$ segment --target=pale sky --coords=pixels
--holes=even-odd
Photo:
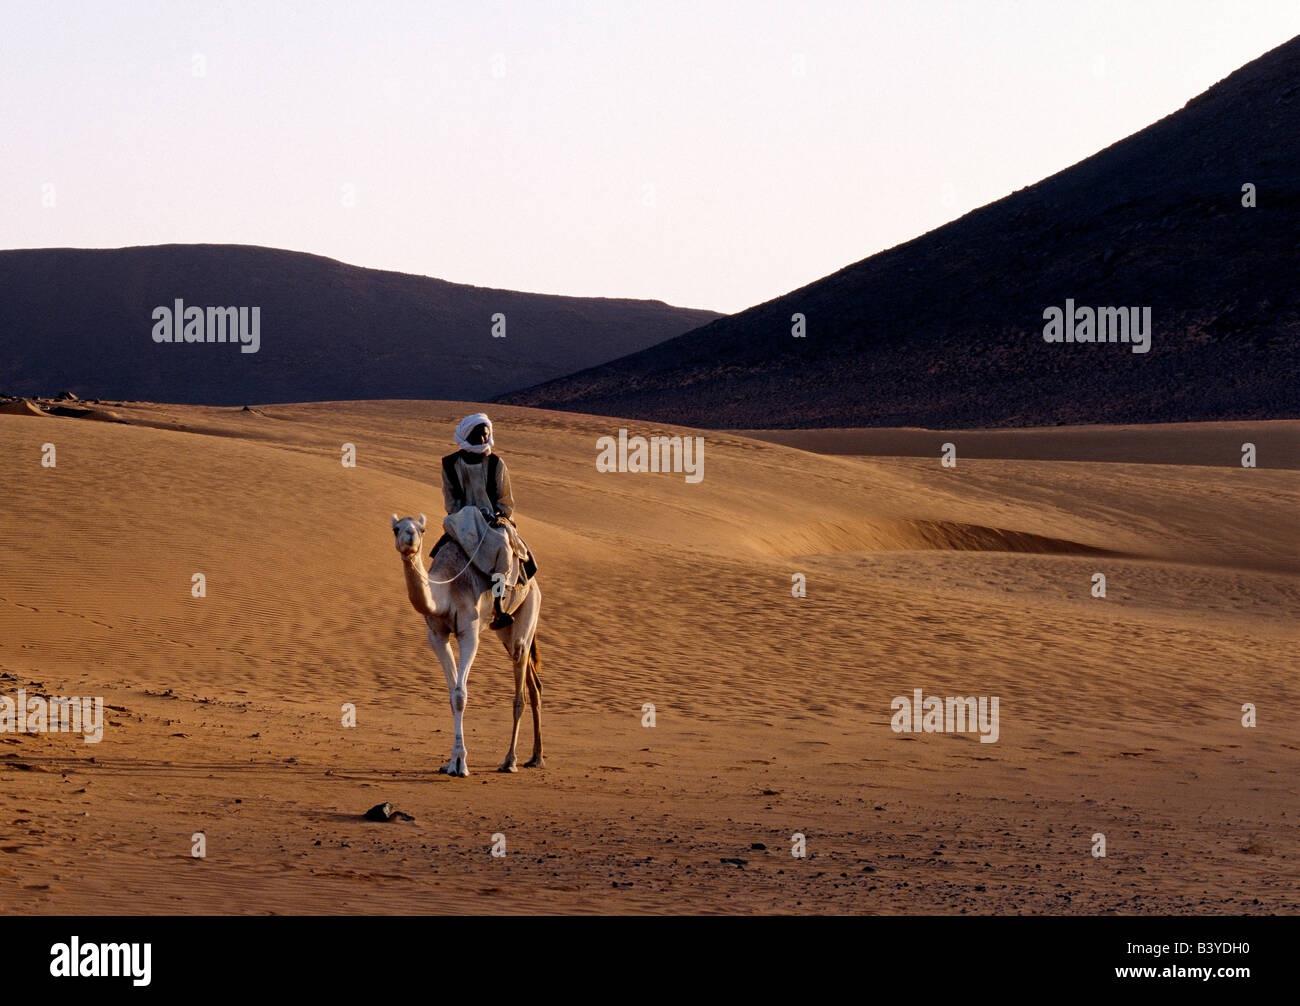
[[[648,298],[730,312],[773,298],[1047,176],[1168,114],[1241,65],[1300,33],[1297,0],[1097,2],[1066,0],[819,2],[389,2],[86,2],[0,0],[0,247],[109,247],[176,242],[257,244],[316,253],[349,262],[486,286],[559,294]]]

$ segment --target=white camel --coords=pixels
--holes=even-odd
[[[449,762],[438,771],[454,776],[469,776],[462,722],[467,696],[467,678],[479,644],[480,624],[486,625],[493,616],[492,581],[472,564],[463,549],[452,539],[441,548],[427,572],[421,559],[426,520],[424,513],[418,519],[391,517],[397,551],[402,555],[405,580],[410,601],[427,623],[429,643],[444,669],[453,716],[454,738]],[[531,706],[534,732],[534,753],[524,767],[544,766],[540,728],[541,687],[536,636],[541,603],[541,589],[534,577],[521,605],[512,612],[513,624],[494,631],[499,634],[513,663],[515,680],[514,716],[509,750],[499,772],[516,772],[516,750],[526,683]],[[451,636],[456,637],[456,655],[451,647]]]

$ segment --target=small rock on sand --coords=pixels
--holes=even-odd
[[[394,809],[391,803],[386,802],[377,805],[368,810],[363,816],[367,820],[379,822],[384,822],[392,820],[415,821],[413,816]]]

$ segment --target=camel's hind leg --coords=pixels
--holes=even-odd
[[[513,723],[509,750],[498,771],[513,774],[517,769],[517,758],[516,751],[521,717],[524,705],[524,688],[529,659],[528,650],[520,643],[516,643],[511,650],[512,662],[514,666],[515,690],[513,709]]]
[[[515,674],[515,690],[512,731],[509,750],[499,771],[516,772],[518,735],[524,704],[524,689],[527,684],[533,707],[535,742],[533,757],[525,767],[535,767],[542,764],[540,752],[539,717],[540,688],[536,676],[536,650],[535,639],[540,611],[541,591],[535,580],[531,589],[520,606],[513,613],[514,623],[503,631],[503,641],[511,658]]]
[[[543,753],[540,729],[541,682],[538,673],[540,662],[538,651],[536,633],[534,633],[529,652],[527,682],[531,707],[534,731],[534,748],[532,757],[525,763],[525,767],[543,767],[545,763]]]

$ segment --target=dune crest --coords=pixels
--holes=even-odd
[[[827,522],[792,527],[784,531],[780,537],[768,540],[757,539],[759,547],[775,556],[788,557],[841,552],[928,549],[963,551],[1095,555],[1113,554],[1108,550],[1059,538],[951,521],[904,520],[900,521],[879,520],[848,523]]]

